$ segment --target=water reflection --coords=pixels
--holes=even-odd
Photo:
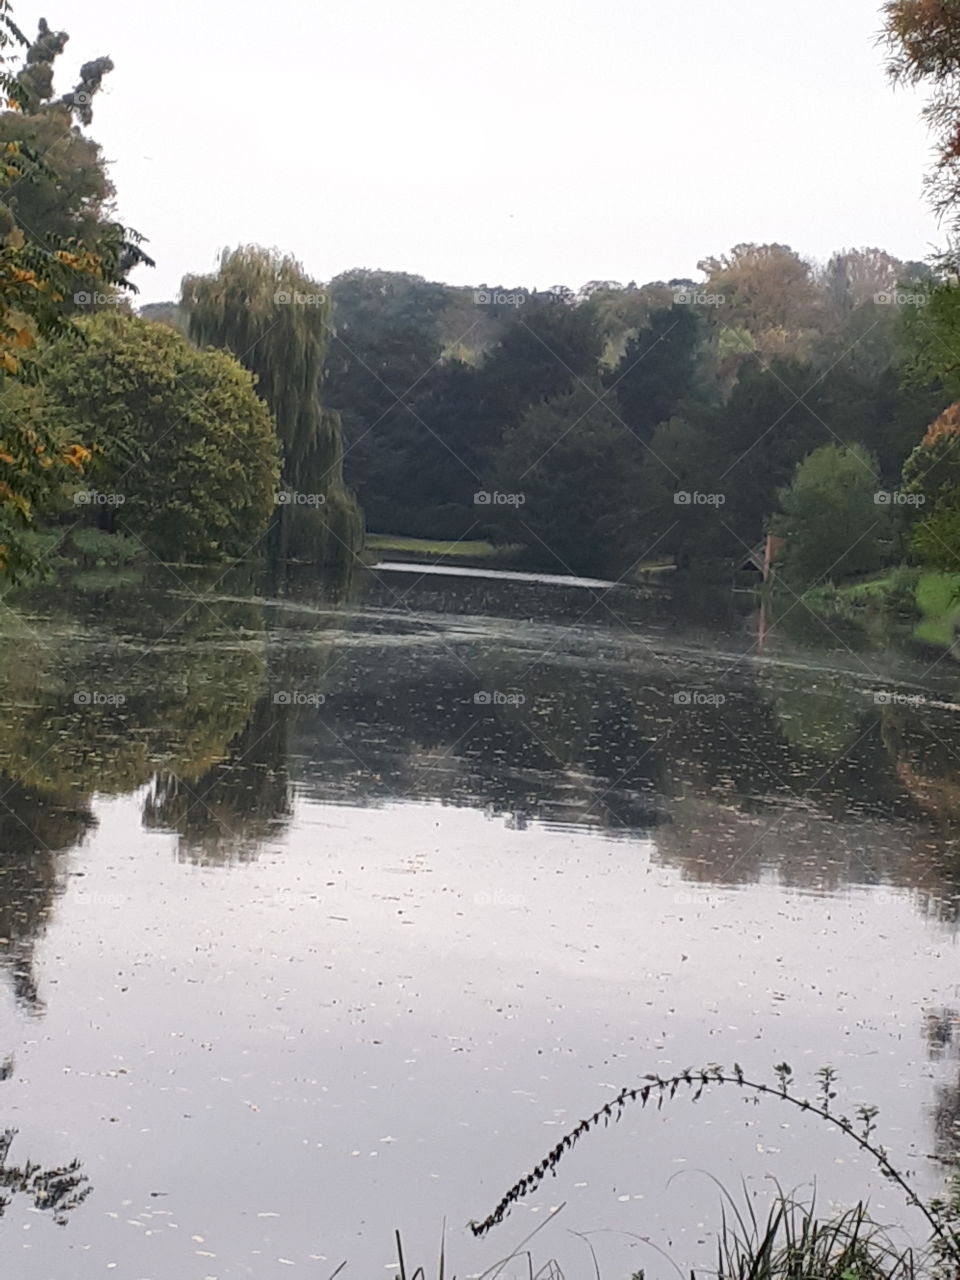
[[[43,1011],[34,964],[34,947],[49,921],[55,900],[65,884],[61,853],[78,844],[95,824],[88,799],[79,802],[66,796],[35,791],[5,774],[0,772],[0,968],[7,977],[17,1002],[34,1015]]]
[[[611,602],[597,591],[403,574],[403,590],[373,573],[351,595],[323,599],[294,579],[279,599],[133,591],[82,605],[80,631],[76,601],[51,600],[10,639],[11,660],[0,674],[0,699],[9,710],[0,727],[0,768],[38,796],[69,796],[68,812],[85,812],[93,792],[121,794],[145,785],[144,826],[179,832],[178,857],[206,863],[249,861],[291,816],[293,784],[315,799],[368,805],[431,798],[528,821],[590,826],[616,837],[655,837],[658,858],[697,880],[746,884],[774,866],[786,883],[834,891],[842,883],[894,883],[954,903],[960,884],[960,719],[949,705],[955,676],[940,669],[938,691],[915,705],[876,702],[876,688],[920,674],[886,651],[863,660],[836,641],[812,663],[788,643],[767,641],[758,659],[752,604],[729,593],[678,588],[671,600],[640,593]],[[7,797],[7,821],[22,824],[41,846],[67,847],[81,832],[46,841],[25,792]]]
[[[263,1141],[274,1167],[303,1158],[281,1191],[293,1201],[319,1169],[355,1204],[374,1155],[383,1162],[408,1113],[426,1132],[450,1083],[452,1112],[480,1146],[499,1125],[496,1180],[522,1156],[518,1107],[547,1125],[621,1066],[647,1069],[671,1053],[697,1058],[732,1033],[736,1054],[767,1033],[775,1061],[846,1017],[837,987],[877,940],[856,932],[858,909],[895,925],[911,990],[896,1000],[931,1003],[924,1034],[937,1075],[929,1117],[938,1161],[958,1157],[960,1054],[950,992],[918,992],[926,961],[917,933],[957,919],[960,896],[960,718],[953,709],[960,679],[946,664],[932,672],[908,653],[790,636],[770,626],[760,653],[753,605],[717,592],[665,599],[640,593],[611,600],[575,588],[403,575],[403,588],[372,575],[338,598],[321,597],[293,577],[274,598],[241,581],[233,595],[154,590],[41,598],[4,639],[0,729],[0,962],[23,1015],[43,1013],[36,945],[56,920],[67,921],[55,942],[75,959],[56,979],[81,1004],[72,1022],[66,995],[47,1012],[52,1049],[36,1049],[34,1108],[51,1106],[62,1047],[85,1043],[88,1058],[67,1087],[102,1101],[78,1146],[100,1159],[97,1120],[129,1119],[129,1151],[145,1132],[176,1132],[170,1166],[219,1160],[207,1121],[241,1134],[230,1169],[255,1213],[220,1234],[260,1248],[249,1222],[278,1215],[261,1183],[244,1184],[243,1143]],[[807,930],[829,910],[845,911],[844,927],[814,959]],[[862,1072],[890,1075],[885,1022]],[[80,865],[109,891],[78,912]],[[808,962],[834,1007],[807,1000]],[[772,972],[796,1002],[779,1025],[783,993],[769,993]],[[779,927],[801,958],[781,967]],[[678,1011],[687,1019],[671,1045],[663,1026]],[[111,1053],[135,1060],[128,1076],[103,1060]],[[162,1141],[150,1157],[174,1185]],[[96,813],[104,842],[87,867]],[[788,900],[794,923],[769,924]],[[925,1053],[912,1013],[913,1060]],[[406,1132],[413,1155],[430,1142]],[[123,698],[75,700],[77,691]],[[572,880],[585,901],[563,897]]]
[[[953,1078],[935,1083],[935,1098],[931,1111],[935,1139],[934,1158],[949,1166],[960,1166],[960,1011],[953,1006],[927,1010],[924,1021],[924,1031],[931,1061],[948,1065]]]
[[[31,1199],[36,1210],[49,1213],[56,1225],[65,1226],[71,1213],[78,1208],[92,1191],[88,1178],[82,1171],[80,1161],[76,1158],[66,1165],[46,1170],[28,1160],[22,1167],[9,1164],[10,1149],[17,1134],[16,1130],[0,1131],[0,1219],[16,1194]]]
[[[179,859],[205,865],[221,865],[255,859],[264,840],[277,837],[292,815],[292,798],[287,773],[286,709],[269,695],[261,696],[247,724],[227,745],[223,758],[189,782],[174,772],[163,770],[155,775],[142,809],[146,828],[172,830],[181,836],[177,847]]]

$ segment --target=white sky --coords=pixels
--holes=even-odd
[[[159,8],[139,0],[86,0],[82,6],[17,1],[15,17],[30,35],[40,14],[72,35],[57,80],[58,92],[72,86],[79,63],[106,52],[117,64],[95,106],[93,132],[111,161],[122,219],[148,236],[157,269],[138,273],[142,302],[175,297],[183,272],[212,269],[219,248],[250,240],[292,251],[321,280],[353,266],[404,270],[453,283],[576,287],[591,278],[645,281],[696,274],[696,260],[746,240],[785,242],[810,257],[824,258],[835,248],[876,244],[903,258],[924,258],[940,237],[920,190],[930,148],[915,95],[889,88],[874,37],[880,25],[878,0],[520,0],[273,0],[169,0]]]

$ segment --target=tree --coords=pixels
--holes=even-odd
[[[908,457],[903,467],[903,492],[912,499],[912,509],[916,514],[910,536],[911,548],[923,563],[952,572],[960,572],[960,401],[953,403],[930,425],[921,442]]]
[[[508,426],[516,425],[529,405],[571,390],[579,378],[594,378],[603,343],[593,307],[577,304],[571,291],[539,294],[520,288],[491,287],[472,291],[457,290],[402,273],[350,271],[331,281],[336,335],[331,342],[329,400],[342,414],[347,445],[347,477],[356,486],[372,529],[434,537],[462,537],[478,520],[472,497]]]
[[[640,465],[629,494],[633,517],[631,532],[635,542],[631,550],[633,558],[641,561],[672,556],[678,568],[687,568],[724,555],[739,555],[744,549],[727,526],[726,495],[717,491],[717,468],[711,464],[711,442],[704,429],[679,418],[673,418],[655,428],[647,449],[641,451]]]
[[[398,494],[406,494],[409,475],[404,469],[406,457],[432,451],[436,444],[423,425],[418,404],[442,354],[439,320],[449,301],[449,288],[406,273],[352,269],[332,279],[328,289],[333,305],[333,328],[327,360],[325,401],[340,414],[346,446],[345,473],[375,529],[393,528],[382,521]]]
[[[700,288],[724,298],[718,319],[725,326],[743,326],[752,336],[758,349],[768,358],[775,356],[802,357],[817,325],[818,298],[810,265],[787,245],[743,243],[733,247],[728,254],[706,258],[697,265],[707,278]]]
[[[478,390],[488,408],[490,441],[498,439],[505,427],[516,424],[529,406],[566,394],[581,380],[595,380],[604,345],[594,310],[588,306],[576,306],[570,293],[570,302],[547,300],[541,295],[531,295],[527,303],[516,308],[516,318],[506,329],[500,342],[487,356],[479,371]]]
[[[200,344],[226,348],[256,376],[258,390],[276,418],[282,453],[282,484],[291,501],[282,507],[272,548],[279,559],[299,558],[343,569],[351,568],[363,538],[362,514],[343,482],[343,447],[339,416],[320,402],[330,331],[331,305],[322,287],[308,277],[297,260],[252,244],[223,252],[217,273],[183,278],[180,305],[185,309],[191,337]]]
[[[675,305],[652,313],[648,325],[627,343],[623,358],[605,378],[606,385],[615,389],[625,423],[640,440],[649,441],[655,428],[676,413],[683,400],[690,392],[695,373],[696,348],[701,334],[697,315],[689,305]]]
[[[904,264],[882,249],[865,247],[857,249],[844,249],[834,253],[820,273],[818,282],[822,288],[826,305],[839,317],[843,318],[860,305],[874,301],[877,294],[893,290],[903,279]]]
[[[823,416],[817,403],[818,375],[810,365],[796,360],[773,360],[767,368],[754,360],[744,366],[726,403],[703,414],[700,420],[710,439],[709,488],[725,494],[724,518],[744,545],[754,546],[777,503],[778,490],[789,483],[795,466],[811,450],[836,438],[838,427]]]
[[[652,312],[672,305],[675,289],[662,282],[649,283],[639,287],[632,283],[624,287],[611,282],[591,282],[580,290],[580,305],[592,311],[605,344],[601,361],[610,369],[621,360],[628,341],[649,323]]]
[[[608,574],[627,570],[634,541],[631,530],[631,512],[628,496],[637,464],[635,443],[594,389],[581,385],[573,391],[530,408],[517,426],[507,432],[488,479],[491,511],[507,539],[525,543],[533,561],[556,573]]]
[[[950,216],[955,230],[958,222],[956,207],[960,198],[960,10],[952,0],[889,0],[883,6],[884,26],[881,38],[888,51],[888,73],[893,84],[925,85],[929,90],[923,114],[935,137],[935,160],[927,181],[928,194],[939,216]]]
[[[137,261],[150,262],[139,248],[140,236],[113,222],[98,222],[96,236],[63,239],[46,227],[44,236],[32,233],[17,221],[20,204],[34,188],[57,193],[57,180],[46,155],[36,153],[30,143],[31,121],[24,104],[34,107],[49,90],[49,65],[63,42],[41,26],[41,36],[19,78],[5,69],[10,43],[28,44],[10,17],[8,4],[0,6],[0,97],[8,109],[0,113],[0,333],[0,577],[18,578],[36,563],[23,536],[35,513],[56,497],[69,470],[80,470],[89,454],[71,434],[51,430],[38,412],[37,400],[20,385],[35,378],[37,340],[68,333],[67,314],[75,309],[74,294],[96,284],[112,290],[133,290],[125,274]],[[89,117],[89,94],[80,89],[58,108],[61,124],[75,108],[86,121]],[[96,69],[87,66],[90,91],[97,87]]]
[[[112,504],[95,510],[113,514],[117,527],[140,538],[156,556],[170,561],[243,557],[256,549],[274,509],[279,471],[275,428],[266,404],[256,395],[253,376],[224,351],[199,351],[173,329],[124,315],[102,313],[81,321],[83,345],[64,340],[50,351],[44,363],[43,393],[47,420],[80,434],[90,452],[89,480],[113,498]]]
[[[13,170],[0,196],[0,230],[6,233],[16,229],[25,242],[48,248],[61,246],[100,254],[108,244],[120,275],[127,275],[136,264],[149,262],[140,247],[141,237],[114,221],[115,188],[109,178],[99,144],[80,129],[92,123],[94,98],[114,64],[105,56],[83,64],[76,88],[55,98],[53,86],[54,63],[69,41],[68,33],[52,31],[42,18],[36,39],[28,48],[25,61],[8,94],[7,110],[0,111],[0,149],[14,158]],[[90,270],[81,255],[76,259],[72,286],[64,298],[65,309],[95,306],[97,292],[112,293],[98,270]]]
[[[781,571],[786,581],[796,589],[804,591],[822,579],[836,581],[879,569],[890,550],[892,535],[889,506],[877,502],[878,484],[876,463],[869,453],[857,444],[849,447],[827,444],[813,451],[797,465],[791,484],[780,495],[780,512],[773,524],[774,531],[786,539]]]

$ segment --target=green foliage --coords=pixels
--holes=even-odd
[[[927,289],[930,273],[874,248],[842,250],[818,269],[782,245],[738,245],[727,255],[703,260],[707,281],[636,286],[596,280],[579,292],[545,295],[519,289],[482,289],[470,324],[462,291],[395,272],[348,272],[332,283],[337,333],[331,347],[329,397],[344,419],[348,477],[360,493],[372,526],[439,540],[473,536],[488,529],[513,540],[521,529],[522,509],[490,524],[471,499],[478,488],[502,485],[517,466],[518,432],[528,413],[602,377],[609,405],[638,445],[620,483],[612,476],[606,484],[607,524],[620,534],[602,538],[592,571],[614,574],[632,554],[671,554],[680,565],[714,557],[737,557],[758,541],[798,463],[818,446],[835,443],[861,446],[875,456],[883,488],[897,489],[904,459],[946,398],[931,370],[902,387],[897,367],[909,346],[903,318],[922,309],[884,304],[884,291]],[[722,505],[678,509],[674,494],[685,491],[722,495]],[[549,561],[531,524],[525,532],[528,558],[542,564]],[[698,290],[716,290],[722,305],[697,305]],[[550,537],[567,560],[575,533],[562,545],[551,526]],[[595,537],[590,523],[578,531],[582,545]],[[694,296],[694,302],[674,302],[678,288]],[[600,568],[606,548],[616,554]],[[586,513],[571,505],[571,520]]]
[[[347,479],[361,497],[371,527],[451,541],[497,528],[498,536],[516,538],[523,510],[492,524],[473,502],[473,493],[512,471],[519,427],[530,411],[602,378],[610,406],[638,446],[622,483],[608,482],[608,522],[623,534],[601,543],[617,553],[601,572],[617,573],[629,546],[637,555],[670,553],[681,565],[715,557],[737,558],[757,543],[799,461],[824,443],[859,444],[875,456],[884,488],[896,489],[904,460],[928,423],[947,401],[935,375],[901,387],[899,367],[909,346],[903,318],[921,309],[889,304],[889,291],[929,289],[929,270],[874,248],[842,249],[820,268],[784,246],[742,244],[701,264],[706,280],[623,284],[594,280],[577,292],[557,287],[548,294],[519,288],[483,287],[474,293],[399,272],[350,271],[329,285],[335,305],[324,402],[340,411],[345,432]],[[673,496],[680,490],[723,496],[723,505],[678,510]],[[528,559],[547,560],[533,532],[526,531]],[[579,530],[581,544],[594,536],[589,524]],[[697,300],[702,291],[714,294],[711,304]]]
[[[82,322],[84,345],[62,342],[50,351],[44,363],[44,391],[47,417],[62,430],[79,434],[95,457],[75,498],[78,511],[84,504],[97,512],[102,523],[136,537],[159,558],[176,560],[238,557],[255,552],[273,511],[278,475],[275,432],[268,408],[255,393],[253,377],[225,352],[199,351],[173,330],[132,317],[103,313]],[[104,505],[79,502],[86,491],[108,496]]]
[[[10,167],[0,195],[0,235],[14,233],[22,244],[35,246],[48,253],[54,247],[71,251],[71,278],[62,291],[64,310],[96,307],[98,295],[116,300],[119,295],[111,283],[131,287],[124,278],[135,265],[150,262],[140,247],[141,237],[113,220],[114,191],[99,144],[80,129],[92,123],[94,99],[114,63],[104,56],[83,64],[77,86],[55,99],[53,86],[54,64],[70,39],[66,32],[51,30],[44,19],[40,19],[37,38],[27,49],[24,65],[8,85],[6,110],[0,112],[0,149]],[[100,269],[96,260],[85,260],[83,250],[110,264],[117,279]]]
[[[304,559],[335,566],[350,567],[362,541],[363,521],[355,500],[343,483],[343,449],[339,416],[321,405],[321,391],[330,333],[330,303],[321,285],[307,277],[297,260],[256,246],[243,246],[223,252],[218,273],[184,277],[180,303],[186,313],[191,337],[198,343],[227,349],[255,375],[257,388],[276,418],[282,453],[283,489],[299,497],[284,506],[276,527],[275,553],[281,558]]]
[[[530,408],[516,427],[508,430],[487,484],[493,502],[477,509],[492,514],[506,541],[525,541],[533,561],[554,572],[594,574],[609,572],[614,565],[626,570],[633,539],[629,525],[628,485],[636,472],[635,443],[615,415],[588,386]],[[497,494],[512,500],[496,504]]]
[[[918,618],[922,612],[918,600],[918,591],[921,581],[921,570],[916,566],[901,564],[882,577],[845,587],[841,593],[834,593],[838,602],[845,601],[855,606],[878,607],[904,618]]]
[[[682,304],[652,312],[647,325],[627,343],[622,359],[605,378],[606,385],[615,389],[624,422],[640,440],[649,441],[656,427],[678,413],[685,398],[689,395],[696,372],[695,355],[700,336],[700,322],[691,305]]]
[[[376,535],[368,534],[365,543],[367,549],[381,553],[400,553],[409,552],[424,556],[449,559],[466,558],[472,559],[497,557],[512,549],[497,547],[487,540],[469,540],[443,541],[387,535]]]
[[[843,447],[832,444],[818,448],[797,465],[791,485],[780,496],[781,513],[774,523],[775,531],[786,539],[781,574],[795,589],[805,590],[821,579],[836,581],[877,570],[888,554],[893,533],[888,506],[877,502],[878,483],[875,460],[860,446]]]
[[[138,538],[87,527],[71,530],[69,537],[70,543],[82,560],[97,566],[128,564],[144,556],[143,544]]]
[[[920,444],[911,452],[903,467],[903,490],[915,503],[916,516],[910,538],[911,549],[923,564],[951,571],[960,569],[960,452],[957,448],[960,437],[960,401],[951,406],[932,424]]]
[[[132,287],[125,276],[132,266],[149,260],[140,248],[141,236],[104,216],[112,192],[96,144],[83,136],[73,121],[91,122],[90,102],[110,64],[108,58],[85,64],[76,90],[52,103],[52,64],[67,40],[65,33],[52,33],[42,19],[37,40],[28,50],[25,66],[17,77],[3,69],[0,79],[5,108],[0,116],[0,378],[0,575],[17,581],[38,568],[23,535],[38,511],[54,503],[70,467],[79,472],[88,456],[82,444],[45,420],[38,398],[18,384],[37,380],[36,342],[70,333],[66,317],[101,288],[114,298]],[[10,43],[28,44],[10,17],[9,4],[0,6],[0,64]]]
[[[48,507],[71,474],[76,475],[87,453],[68,449],[68,434],[45,420],[38,389],[8,376],[0,376],[0,578],[6,577],[16,583],[37,569],[39,548],[28,536],[36,511]]]
[[[954,281],[941,280],[923,286],[921,293],[918,286],[917,296],[925,299],[924,304],[905,308],[905,337],[907,345],[905,372],[914,383],[936,379],[943,385],[946,394],[952,399],[960,396],[960,358],[957,354],[960,337],[960,286]]]
[[[472,497],[507,428],[516,425],[529,406],[572,390],[578,378],[594,378],[605,343],[594,310],[521,289],[490,288],[468,293],[397,272],[349,272],[331,282],[336,332],[330,355],[329,401],[342,415],[347,443],[346,473],[360,495],[370,525],[432,538],[470,536],[478,520]]]
[[[816,381],[816,374],[810,365],[794,360],[773,360],[768,369],[753,360],[743,368],[728,401],[706,418],[712,444],[714,481],[712,486],[726,494],[725,518],[741,541],[738,551],[755,543],[770,513],[776,509],[778,490],[789,483],[796,464],[814,449],[832,439],[815,405],[800,398]]]
[[[798,1202],[779,1190],[765,1220],[760,1221],[745,1190],[743,1210],[725,1193],[725,1205],[717,1245],[717,1274],[728,1280],[805,1280],[808,1276],[822,1280],[913,1280],[918,1270],[912,1248],[897,1248],[883,1228],[870,1219],[863,1203],[823,1220],[817,1216],[815,1198],[808,1202]]]

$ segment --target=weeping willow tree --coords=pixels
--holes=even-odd
[[[226,348],[258,378],[257,390],[275,415],[283,454],[283,474],[278,514],[272,532],[272,551],[278,560],[308,560],[345,572],[353,566],[363,538],[363,519],[355,498],[343,483],[343,447],[339,414],[321,406],[321,391],[331,326],[331,305],[320,285],[306,276],[299,261],[253,244],[223,251],[217,273],[183,278],[180,303],[187,317],[190,337],[199,344]]]

